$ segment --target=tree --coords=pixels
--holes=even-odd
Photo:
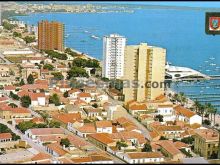
[[[157,120],[159,120],[159,122],[163,122],[163,116],[159,114],[160,115],[156,115],[155,118]]]
[[[33,36],[34,37],[28,36],[27,36],[24,38],[22,39],[27,43],[25,44],[31,43],[36,41],[35,37]]]
[[[145,143],[143,148],[142,151],[143,152],[152,152],[152,148],[150,144],[149,143]]]
[[[68,96],[68,91],[65,91],[63,95],[66,99]]]
[[[10,97],[15,100],[19,100],[20,99],[18,95],[13,93],[11,90],[9,96]]]
[[[206,119],[203,121],[203,124],[207,125],[211,125],[211,121]]]
[[[10,103],[9,106],[11,106],[13,108],[19,107],[15,104],[13,103]]]
[[[50,70],[50,71],[54,69],[54,66],[50,64],[45,64],[43,67],[43,69],[46,69]]]
[[[117,141],[116,143],[116,147],[119,148],[120,151],[121,147],[127,147],[128,146],[125,141],[121,140],[122,141]]]
[[[22,96],[20,99],[22,107],[24,107],[28,108],[31,103],[31,98],[28,96]]]
[[[4,21],[2,25],[4,28],[4,29],[8,30],[12,30],[15,26],[16,25],[13,25],[6,21]]]
[[[21,33],[15,32],[13,32],[13,37],[20,37],[21,38],[22,37]]]
[[[22,78],[19,84],[21,86],[25,85],[24,80]]]
[[[64,77],[61,72],[55,72],[51,73],[54,77],[56,80],[63,80],[64,78]]]
[[[65,145],[65,147],[69,147],[71,143],[70,142],[68,138],[63,138],[62,140],[61,138],[60,145],[64,146],[62,145]]]
[[[95,108],[99,107],[98,106],[97,102],[96,104],[95,102],[92,106]]]
[[[168,140],[166,137],[162,136],[161,136],[159,140]]]
[[[54,106],[59,106],[60,104],[60,99],[58,95],[57,94],[53,94],[53,95],[49,97],[49,101],[50,105],[52,103],[56,105]]]
[[[34,78],[32,74],[30,74],[27,79],[28,84],[33,84],[34,82]]]
[[[181,142],[188,144],[193,144],[194,140],[195,139],[191,136],[187,137],[183,138],[182,137]]]
[[[68,74],[68,79],[70,79],[76,77],[89,77],[85,69],[84,69],[80,67],[74,66],[67,72]]]
[[[51,120],[49,123],[49,128],[60,128],[61,125],[60,122],[56,122],[58,121]]]
[[[22,121],[24,122],[20,122],[17,126],[16,124],[16,128],[18,129],[23,133],[27,130],[33,128],[34,127],[34,123],[30,121]]]

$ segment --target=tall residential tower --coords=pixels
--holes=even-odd
[[[126,38],[117,34],[111,34],[108,36],[104,36],[103,41],[103,64],[102,77],[105,77],[111,79],[120,79],[124,74],[124,51],[126,43]]]
[[[136,88],[133,84],[129,87],[124,87],[123,89],[123,93],[125,96],[125,102],[127,102],[131,100],[136,100],[134,101],[142,102],[147,100],[151,100],[155,99],[158,95],[164,94],[164,89],[163,85],[165,77],[165,68],[166,54],[166,50],[162,48],[157,47],[149,46],[145,43],[141,43],[140,45],[136,45],[128,46],[125,47],[125,53],[124,80],[129,80],[129,82],[134,82],[135,80],[139,84]],[[158,87],[156,87],[156,84],[158,84]]]
[[[59,22],[54,22],[42,21],[38,23],[38,49],[43,50],[54,50],[63,51],[64,49],[64,24],[63,24]]]

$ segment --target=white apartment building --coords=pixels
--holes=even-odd
[[[111,79],[120,79],[123,75],[124,77],[124,51],[126,43],[126,38],[117,34],[111,34],[108,36],[104,36],[103,39],[103,64],[102,77],[105,77]]]

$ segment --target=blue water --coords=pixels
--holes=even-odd
[[[215,67],[220,67],[220,36],[218,35],[214,36],[205,34],[205,12],[203,11],[188,10],[164,9],[140,9],[142,10],[137,10],[133,13],[80,13],[76,14],[72,13],[48,13],[32,14],[28,16],[24,16],[16,17],[30,24],[37,25],[38,21],[46,19],[59,21],[65,23],[65,34],[69,34],[69,37],[65,39],[65,44],[67,47],[71,47],[88,54],[101,60],[102,58],[102,37],[111,33],[116,33],[123,35],[127,38],[127,44],[138,44],[141,42],[146,42],[150,45],[162,47],[167,49],[167,61],[179,66],[183,66],[190,67],[194,69],[201,69],[202,72],[208,74],[220,74],[220,70]],[[206,93],[216,93],[220,95],[220,89],[213,86],[208,85],[213,83],[208,82],[203,85],[211,87],[209,88],[195,87],[197,86],[192,84],[189,86],[180,88],[174,84],[173,88],[179,92],[182,91],[187,94],[194,93],[198,95]],[[100,36],[100,40],[97,40],[90,37],[92,35]],[[220,105],[220,99],[212,104]],[[210,66],[209,63],[215,63],[215,66]],[[213,57],[215,58],[212,62],[209,58]],[[218,86],[220,81],[215,81]],[[89,31],[89,33],[85,33],[84,31]],[[209,64],[204,62],[208,60]],[[211,70],[208,72],[205,70]]]

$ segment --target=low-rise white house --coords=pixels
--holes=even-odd
[[[161,115],[163,116],[163,120],[164,122],[169,121],[175,121],[176,118],[175,113],[173,107],[173,105],[158,105],[158,106],[157,110],[156,115]]]
[[[45,106],[46,104],[46,100],[45,93],[32,93],[30,94],[31,100],[31,106]]]
[[[78,95],[78,99],[79,99],[86,102],[86,103],[90,103],[92,99],[92,98],[90,93],[79,93]]]
[[[198,124],[202,125],[202,117],[198,115],[194,112],[190,110],[185,108],[182,106],[179,105],[175,107],[174,108],[176,116],[176,118],[177,120],[185,122],[191,125],[194,124]]]
[[[70,98],[72,98],[76,99],[77,98],[79,93],[80,93],[82,92],[78,89],[72,89],[68,91],[68,94]]]
[[[111,134],[112,132],[112,122],[110,121],[99,121],[95,122],[95,124],[97,133],[107,133]]]
[[[159,152],[128,152],[126,153],[121,155],[120,157],[128,163],[130,164],[151,163],[159,163],[164,161],[164,156]]]

